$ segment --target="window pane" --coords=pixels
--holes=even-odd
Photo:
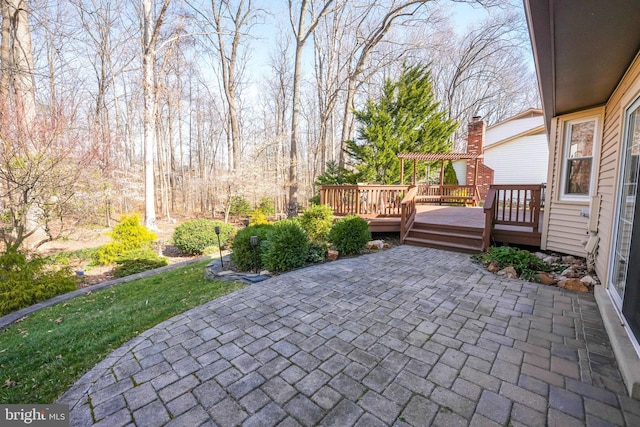
[[[568,160],[567,170],[568,170],[566,189],[566,194],[583,194],[588,195],[589,193],[592,158],[588,158],[586,159],[582,159]]]
[[[589,121],[587,122],[577,123],[571,125],[571,136],[569,154],[569,158],[588,157],[592,156],[595,127],[595,121]]]

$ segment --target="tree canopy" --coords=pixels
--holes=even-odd
[[[356,111],[355,116],[359,127],[356,140],[346,141],[346,152],[356,170],[357,181],[378,182],[391,185],[400,181],[400,162],[397,155],[402,152],[450,152],[450,138],[458,125],[455,120],[447,119],[447,114],[440,109],[440,104],[435,98],[432,87],[430,71],[427,66],[421,64],[405,68],[397,81],[386,79],[379,101],[368,99],[363,109]]]

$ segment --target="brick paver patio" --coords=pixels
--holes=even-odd
[[[292,272],[251,286],[184,313],[145,332],[116,351],[85,375],[59,401],[71,405],[71,426],[150,426],[163,425],[200,426],[352,426],[504,425],[517,426],[640,425],[640,402],[627,398],[593,295],[581,294],[521,281],[498,278],[473,264],[468,255],[402,245],[380,253],[338,261]]]

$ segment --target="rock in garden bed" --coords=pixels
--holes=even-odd
[[[579,292],[587,292],[592,290],[595,285],[600,284],[596,275],[589,272],[584,258],[561,254],[537,252],[533,253],[525,250],[511,247],[492,247],[485,253],[474,256],[475,260],[483,264],[487,270],[499,276],[509,278],[517,278]]]

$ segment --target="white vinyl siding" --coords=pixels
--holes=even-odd
[[[564,152],[563,138],[566,134],[564,124],[573,120],[588,119],[603,113],[601,108],[553,119],[552,127],[550,135],[550,172],[548,177],[542,241],[542,249],[584,257],[586,253],[583,243],[587,240],[588,218],[581,215],[583,208],[589,208],[589,201],[588,197],[581,200],[563,200],[562,196]],[[594,171],[598,169],[592,164]],[[597,141],[601,140],[597,137]]]
[[[466,185],[467,160],[459,160],[452,162],[452,163],[457,176],[459,185]]]
[[[549,153],[546,133],[544,131],[538,134],[522,137],[502,144],[486,147],[484,155],[484,163],[494,170],[494,184],[538,184],[545,183],[547,179],[547,170]]]
[[[611,255],[613,251],[612,246],[614,229],[616,196],[618,191],[618,180],[621,144],[624,120],[624,110],[630,106],[640,95],[640,56],[632,64],[621,82],[607,103],[604,116],[602,144],[599,167],[596,184],[598,193],[602,199],[600,210],[598,235],[600,239],[599,249],[596,255],[595,268],[599,278],[604,282],[608,276]]]
[[[507,121],[503,123],[499,123],[490,127],[486,130],[485,143],[485,148],[487,148],[491,145],[524,133],[536,128],[544,125],[544,119],[542,115],[540,115],[512,120]]]

